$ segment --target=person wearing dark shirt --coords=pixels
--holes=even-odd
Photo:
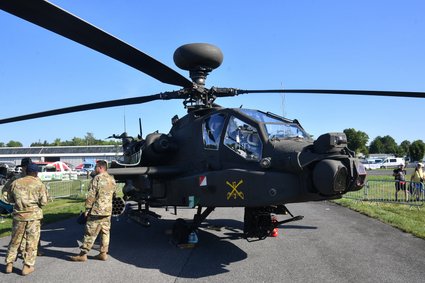
[[[408,201],[408,192],[406,189],[406,180],[405,182],[406,170],[404,169],[404,165],[399,165],[399,167],[393,170],[393,175],[395,179],[395,199],[397,202],[398,198],[398,193],[400,190],[404,191],[405,196],[405,200]]]

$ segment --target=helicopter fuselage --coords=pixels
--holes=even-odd
[[[232,207],[259,207],[289,203],[339,198],[343,193],[362,188],[365,176],[365,172],[360,163],[346,147],[346,139],[344,133],[332,133],[324,135],[313,141],[297,122],[280,117],[276,115],[255,110],[214,107],[190,112],[181,119],[175,119],[169,134],[151,133],[142,141],[133,142],[127,157],[132,156],[134,164],[114,164],[110,171],[118,181],[125,182],[124,193],[129,200],[148,202],[153,205],[175,206]]]

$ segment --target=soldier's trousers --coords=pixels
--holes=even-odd
[[[90,251],[98,235],[100,234],[101,239],[100,252],[104,252],[107,253],[109,249],[110,236],[111,216],[93,216],[89,215],[87,221],[85,228],[85,233],[82,246],[81,247],[81,251],[87,253]]]
[[[23,254],[25,252],[26,242],[26,238],[27,238],[25,233],[24,233],[20,246],[18,249],[18,253],[21,252]],[[38,251],[41,247],[41,242],[40,244],[41,236],[41,232],[40,235],[38,243]],[[40,220],[40,225],[42,224],[42,220]]]
[[[11,239],[6,256],[5,261],[7,263],[12,263],[16,260],[18,249],[22,241],[24,234],[26,234],[26,241],[25,250],[23,255],[24,259],[24,264],[31,266],[35,265],[35,261],[37,254],[38,244],[40,236],[40,220],[26,221],[21,221],[13,220],[12,234]]]

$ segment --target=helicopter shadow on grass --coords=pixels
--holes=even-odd
[[[227,240],[232,239],[240,239],[241,233],[238,227],[241,226],[240,222],[230,220],[214,221],[214,225],[209,221],[207,225],[212,225],[216,228],[218,223],[222,226],[221,231],[211,230],[202,228],[198,230],[199,243],[193,248],[180,248],[172,242],[171,231],[175,220],[152,220],[152,224],[150,228],[145,228],[136,223],[127,221],[125,219],[118,222],[113,221],[111,231],[111,244],[109,254],[116,260],[142,268],[156,269],[165,274],[178,277],[189,278],[200,278],[223,273],[230,272],[226,267],[231,264],[246,259],[248,255],[233,242]],[[234,230],[222,227],[237,227]]]

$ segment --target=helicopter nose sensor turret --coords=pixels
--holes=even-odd
[[[315,167],[313,172],[313,176],[314,184],[321,194],[326,195],[334,195],[338,193],[342,193],[347,190],[349,185],[348,180],[349,180],[349,176],[347,168],[343,164],[343,163],[337,160],[332,160],[326,159],[319,162]]]
[[[213,45],[205,43],[193,43],[191,44],[187,44],[180,47],[174,52],[173,58],[176,65],[180,68],[184,70],[188,70],[190,72],[190,76],[193,82],[204,87],[205,83],[206,77],[208,73],[220,66],[223,60],[223,54],[219,48]]]
[[[315,186],[322,195],[331,195],[340,194],[349,191],[353,191],[361,189],[363,187],[366,174],[362,164],[354,157],[354,153],[349,151],[347,147],[347,136],[343,133],[328,133],[320,136],[313,144],[315,153],[324,155],[327,157],[317,163],[313,171],[313,181]],[[347,154],[340,154],[345,152]]]

